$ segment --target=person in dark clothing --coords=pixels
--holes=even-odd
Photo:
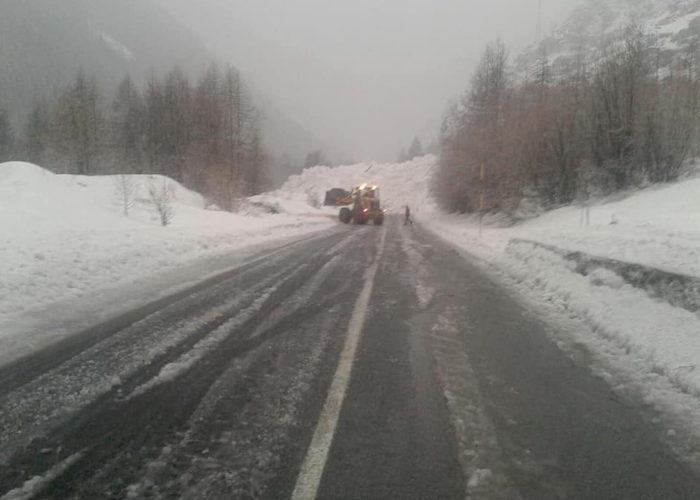
[[[412,221],[410,208],[407,204],[405,207],[405,218],[404,225],[412,225],[413,223],[413,219]]]

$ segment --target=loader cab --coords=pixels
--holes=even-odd
[[[381,208],[379,188],[373,185],[363,184],[363,185],[353,188],[351,192],[351,199],[352,209],[345,207],[342,208],[339,215],[340,221],[344,223],[354,222],[356,224],[365,224],[370,221],[373,221],[375,225],[381,225],[384,220],[384,213]]]

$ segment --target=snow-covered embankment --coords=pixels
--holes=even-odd
[[[38,346],[49,337],[62,334],[59,319],[83,315],[81,326],[103,319],[125,307],[134,307],[184,283],[200,280],[229,263],[224,258],[233,251],[283,238],[301,237],[334,225],[335,221],[292,192],[277,202],[278,214],[270,214],[252,207],[249,213],[230,213],[206,209],[202,197],[171,181],[175,189],[172,205],[174,215],[171,225],[162,227],[147,192],[151,176],[131,176],[137,187],[134,197],[135,203],[125,217],[115,186],[116,177],[56,175],[33,164],[15,162],[0,164],[0,341],[4,355],[15,351],[7,347],[9,340],[29,348]],[[18,340],[17,336],[37,328],[41,323],[38,319],[51,314],[43,320],[50,328]]]
[[[468,252],[530,299],[548,304],[566,317],[581,321],[588,327],[580,330],[577,340],[595,352],[610,355],[611,347],[644,362],[644,371],[661,375],[682,391],[700,397],[700,316],[697,311],[694,283],[700,276],[700,179],[692,178],[673,184],[653,187],[610,200],[602,200],[591,205],[589,216],[582,207],[566,207],[512,227],[485,227],[480,237],[477,222],[473,218],[432,214],[425,224],[442,237]]]

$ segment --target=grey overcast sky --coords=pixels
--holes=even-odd
[[[499,37],[507,43],[513,53],[533,41],[536,35],[538,0],[162,0],[196,30],[216,52],[239,67],[252,82],[287,114],[325,142],[340,160],[394,160],[402,144],[407,146],[416,134],[426,143],[435,136],[448,101],[466,88],[474,68],[486,44]],[[547,31],[582,0],[542,0],[543,32]]]

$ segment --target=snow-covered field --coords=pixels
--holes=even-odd
[[[136,306],[141,300],[154,300],[156,293],[200,280],[230,264],[225,257],[237,250],[286,238],[298,238],[335,225],[334,221],[323,212],[295,199],[294,193],[276,201],[279,214],[270,214],[251,206],[250,213],[233,214],[207,209],[201,196],[175,184],[174,215],[171,226],[162,227],[148,195],[149,176],[134,176],[137,186],[136,203],[125,217],[116,194],[115,177],[103,176],[90,177],[67,175],[55,175],[35,165],[15,162],[0,164],[0,342],[4,342],[0,360],[12,351],[6,343],[17,339],[9,339],[37,327],[38,318],[53,307],[52,330],[32,336],[31,343],[40,345],[42,336],[60,335],[57,318],[69,308],[76,315],[87,315],[82,326],[110,315],[118,306],[113,301],[118,297],[123,307]],[[100,307],[82,309],[88,302]],[[152,291],[145,285],[150,282],[154,284]],[[126,294],[117,292],[128,289],[132,290]]]

